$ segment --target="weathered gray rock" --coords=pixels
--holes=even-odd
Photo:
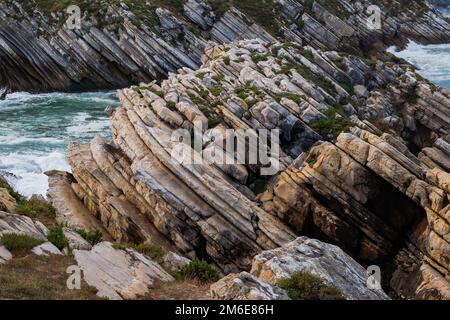
[[[421,79],[410,66],[378,61],[374,63],[354,56],[316,50],[314,46],[300,47],[294,44],[269,43],[256,39],[239,41],[227,46],[208,44],[200,70],[184,68],[159,84],[154,82],[119,91],[121,106],[112,115],[113,143],[98,136],[89,144],[71,143],[68,156],[73,172],[73,180],[65,183],[66,190],[58,195],[60,199],[71,190],[92,216],[98,218],[112,238],[119,241],[152,242],[190,258],[206,254],[226,273],[250,269],[252,257],[263,251],[278,248],[295,239],[296,235],[313,232],[315,237],[336,243],[358,261],[369,263],[390,262],[400,248],[411,240],[422,254],[418,256],[445,280],[449,258],[448,215],[447,196],[450,183],[445,171],[449,160],[447,145],[450,125],[447,107],[450,103],[447,93]],[[186,128],[190,133],[196,120],[221,132],[230,129],[238,130],[238,138],[245,138],[241,130],[247,130],[250,139],[258,137],[258,129],[281,129],[280,156],[268,156],[268,161],[279,164],[263,193],[256,197],[244,182],[262,174],[260,165],[221,166],[213,162],[192,163],[192,157],[199,161],[201,153],[192,153],[191,138],[180,144],[172,136],[175,129]],[[218,142],[204,141],[199,144],[203,155],[212,155],[212,149],[223,149]],[[354,85],[364,86],[369,93],[366,99],[357,99],[352,93]],[[419,158],[415,156],[401,137],[420,148]],[[351,299],[369,293],[356,290],[353,296],[342,285]],[[165,25],[178,29],[176,21],[169,18]],[[418,101],[408,98],[414,88]],[[395,108],[400,104],[405,107],[401,115]],[[347,108],[340,110],[338,103],[347,103]],[[53,192],[62,185],[54,184],[49,191]],[[166,16],[167,11],[158,11],[159,16]],[[249,148],[257,144],[249,139]]]
[[[122,250],[114,249],[110,242],[103,242],[93,247],[92,251],[78,250],[74,250],[73,253],[78,265],[82,268],[85,282],[98,290],[97,296],[112,299],[133,299],[146,294],[150,288],[159,282],[167,282],[174,281],[174,278],[163,269],[156,263],[139,253],[130,249]]]
[[[269,283],[259,279],[248,272],[242,272],[238,274],[230,274],[215,283],[211,285],[211,294],[213,299],[224,300],[290,300],[286,292],[286,291]]]
[[[62,255],[61,251],[54,245],[53,244],[49,242],[46,242],[42,244],[33,248],[31,251],[35,254],[39,256],[58,255]]]
[[[183,3],[183,12],[171,12],[164,8],[138,6],[134,3],[122,4],[109,4],[106,10],[94,10],[88,7],[82,20],[81,30],[71,30],[63,23],[66,18],[63,11],[50,13],[41,11],[42,6],[7,0],[0,3],[0,40],[1,66],[9,77],[0,77],[0,100],[11,90],[75,90],[97,88],[114,88],[161,78],[183,67],[198,68],[208,38],[219,43],[228,43],[236,40],[257,38],[275,43],[274,34],[286,41],[293,41],[299,44],[306,43],[317,49],[324,49],[354,52],[360,54],[367,48],[385,46],[393,41],[405,45],[407,38],[426,43],[441,43],[449,40],[449,22],[426,2],[416,1],[405,10],[398,10],[395,3],[380,2],[384,22],[381,30],[371,30],[367,23],[369,17],[365,9],[375,2],[367,0],[356,2],[345,0],[331,4],[334,10],[327,10],[327,6],[316,1],[310,8],[298,0],[281,1],[266,3],[264,10],[273,10],[274,19],[258,25],[251,17],[255,15],[251,8],[239,6],[243,11],[224,3],[225,12],[216,13],[206,1],[190,0]],[[365,79],[359,75],[361,69],[350,66],[354,79]]]
[[[275,285],[281,279],[290,277],[294,272],[306,272],[320,277],[328,284],[339,290],[346,299],[353,300],[379,300],[390,299],[381,289],[372,290],[367,287],[367,280],[368,276],[365,269],[339,248],[333,245],[327,244],[317,240],[304,237],[300,237],[280,248],[263,252],[255,257],[253,261],[251,273],[259,279]]]
[[[90,250],[92,249],[92,245],[87,241],[83,238],[82,239],[81,235],[74,231],[68,228],[64,228],[63,231],[64,235],[68,241],[69,248],[73,250],[75,249],[82,250]]]

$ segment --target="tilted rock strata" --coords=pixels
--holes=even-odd
[[[281,40],[308,44],[317,49],[346,51],[360,53],[396,42],[404,44],[408,38],[427,43],[440,43],[450,40],[450,22],[422,2],[414,1],[406,8],[383,1],[363,1],[355,3],[345,0],[307,2],[303,0],[273,1],[264,4],[270,16],[260,20],[263,25],[256,24],[250,16],[255,16],[246,5],[238,11],[239,3],[231,2],[224,14],[217,14],[206,1],[193,0],[183,1],[183,7],[176,10],[167,5],[171,11],[138,1],[125,4],[109,4],[102,1],[87,2],[82,5],[82,18],[81,29],[70,30],[64,22],[68,17],[64,7],[49,13],[40,7],[9,0],[0,3],[0,71],[0,99],[9,91],[78,90],[123,87],[137,82],[163,78],[182,67],[197,68],[208,39],[223,44],[236,40],[257,38],[274,43],[276,35]],[[371,30],[368,23],[370,16],[366,9],[373,4],[380,5],[382,18],[381,30]]]

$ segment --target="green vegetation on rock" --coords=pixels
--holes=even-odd
[[[309,126],[323,137],[326,138],[331,134],[335,139],[340,133],[348,130],[352,124],[350,120],[343,111],[341,106],[334,106],[327,109],[324,113],[325,117],[323,117],[309,124]]]
[[[45,200],[35,196],[34,196],[29,199],[21,198],[14,210],[18,214],[24,215],[39,221],[49,228],[56,226],[56,211],[52,204]]]
[[[102,234],[101,230],[97,229],[94,231],[87,231],[83,229],[80,229],[76,231],[78,234],[92,245],[96,245],[98,243],[102,241],[103,234]]]
[[[10,185],[4,178],[0,177],[0,188],[2,188],[6,189],[11,196],[18,202],[22,201],[23,197],[10,186]]]
[[[299,272],[292,274],[290,278],[281,279],[278,284],[279,286],[287,291],[290,298],[294,300],[345,300],[340,291],[335,288],[328,285],[319,277],[305,272]]]

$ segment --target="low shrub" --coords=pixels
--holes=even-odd
[[[18,202],[22,201],[23,197],[10,186],[8,182],[1,177],[0,178],[0,188],[2,188],[6,189],[11,196]]]
[[[13,252],[19,250],[29,250],[43,243],[45,241],[31,237],[27,235],[19,234],[4,234],[0,239],[0,244],[1,244],[7,248],[8,250]]]
[[[194,259],[186,266],[181,269],[179,273],[181,277],[186,278],[192,279],[196,279],[202,282],[213,282],[218,280],[220,276],[218,270],[212,266],[206,261],[202,259]]]
[[[352,126],[352,122],[350,120],[342,110],[342,106],[334,106],[323,112],[325,116],[310,123],[309,126],[323,137],[327,139],[330,134],[335,138],[342,132],[346,131]]]
[[[53,206],[48,202],[44,200],[40,199],[36,197],[33,197],[28,200],[23,200],[19,202],[14,211],[19,214],[25,215],[31,218],[45,217],[50,219],[54,219],[56,215],[56,212]]]
[[[294,300],[345,300],[340,291],[333,287],[328,285],[319,277],[306,272],[299,272],[292,274],[290,278],[281,279],[278,284],[278,286],[286,290],[290,298]]]

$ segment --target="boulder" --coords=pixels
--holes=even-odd
[[[3,246],[0,246],[0,264],[4,263],[9,260],[13,257],[10,251]]]
[[[355,85],[354,87],[354,91],[355,95],[359,98],[367,98],[369,94],[369,92],[365,86],[359,85]]]
[[[174,281],[174,278],[163,269],[160,265],[141,254],[131,249],[120,250],[114,249],[111,243],[107,242],[102,242],[93,247],[91,251],[81,250],[74,250],[73,253],[77,263],[83,269],[84,280],[91,286],[95,287],[98,291],[97,296],[116,300],[125,299],[134,299],[140,296],[144,296],[148,290],[159,282],[167,282]]]

